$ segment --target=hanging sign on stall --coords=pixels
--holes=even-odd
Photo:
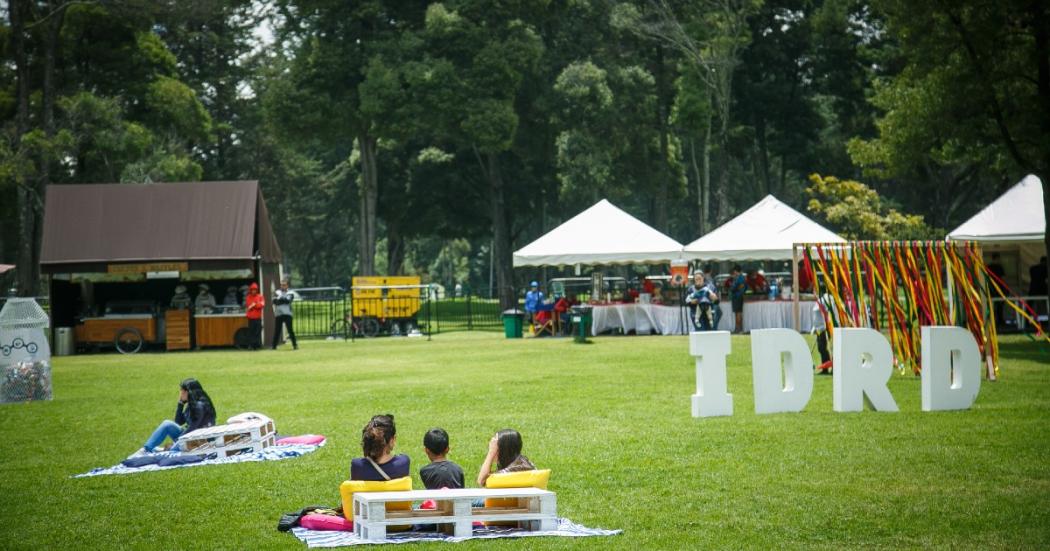
[[[689,265],[687,261],[681,260],[671,261],[670,267],[671,281],[671,285],[678,287],[684,286],[688,283],[689,269]]]
[[[188,262],[168,262],[166,263],[147,263],[125,264],[107,264],[107,273],[113,274],[130,273],[169,272],[181,272],[188,271]]]

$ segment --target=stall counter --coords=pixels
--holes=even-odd
[[[223,346],[235,346],[234,335],[239,328],[247,327],[248,323],[244,313],[233,313],[229,314],[199,314],[195,316],[196,347]]]

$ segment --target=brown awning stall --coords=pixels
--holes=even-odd
[[[276,286],[282,255],[273,231],[258,181],[219,181],[142,184],[51,185],[47,187],[41,255],[41,272],[49,275],[160,271],[178,271],[184,274],[237,270],[251,270],[251,280],[258,281],[267,300]],[[264,310],[264,325],[267,343],[273,327],[272,308]],[[76,305],[64,308],[52,300],[56,315],[68,311],[75,316]],[[56,320],[55,325],[69,323]]]

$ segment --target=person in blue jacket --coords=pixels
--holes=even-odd
[[[743,323],[744,295],[747,289],[746,279],[739,265],[735,265],[732,269],[731,276],[730,292],[732,309],[735,319],[734,333],[740,334],[744,332]]]
[[[540,291],[538,282],[534,280],[530,284],[530,290],[526,292],[525,296],[524,307],[529,323],[532,323],[535,313],[540,310],[540,306],[543,302],[545,297],[542,291]]]
[[[181,435],[195,430],[215,425],[216,412],[210,397],[204,390],[199,381],[193,378],[187,378],[180,383],[180,397],[178,402],[174,420],[164,420],[155,430],[137,454],[151,453],[168,438],[176,442]]]

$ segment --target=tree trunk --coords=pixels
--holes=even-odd
[[[364,130],[359,136],[358,141],[362,169],[359,208],[359,274],[364,276],[375,275],[375,258],[377,237],[376,224],[376,213],[378,192],[377,173],[377,139]]]
[[[710,206],[711,175],[710,173],[711,151],[711,142],[712,120],[709,115],[706,122],[703,149],[703,184],[702,195],[702,213],[701,235],[705,234],[710,228],[709,215],[711,211]]]
[[[387,225],[387,275],[400,275],[403,273],[405,254],[405,239],[400,227],[400,222],[387,220]]]
[[[24,31],[27,2],[23,0],[12,0],[9,5],[8,15],[11,27],[11,43],[15,66],[16,80],[16,134],[14,147],[16,151],[21,149],[21,139],[28,129],[29,108],[28,103],[29,77],[28,64],[25,51]],[[17,196],[19,219],[17,290],[19,295],[26,296],[34,294],[35,284],[30,267],[33,261],[33,198],[27,182],[18,181]]]
[[[657,45],[656,52],[656,94],[657,106],[656,113],[657,119],[656,123],[659,136],[659,149],[660,157],[655,165],[656,169],[655,174],[658,179],[654,196],[654,225],[660,232],[668,233],[668,183],[670,171],[668,170],[669,154],[667,119],[667,106],[665,100],[667,86],[665,73],[663,48]]]
[[[757,136],[757,143],[759,150],[759,157],[761,173],[765,187],[766,194],[773,194],[773,183],[770,176],[770,169],[766,125],[764,118],[760,116],[756,130]]]
[[[706,224],[704,196],[704,183],[702,175],[700,173],[696,157],[695,138],[689,138],[690,146],[690,156],[691,166],[696,184],[697,189],[698,225],[699,235],[703,235],[706,231]]]
[[[497,293],[502,311],[516,306],[517,300],[514,287],[512,257],[510,238],[509,225],[506,213],[504,187],[497,153],[486,153],[486,175],[489,181],[490,197],[490,212],[493,228],[493,252],[496,276]]]

